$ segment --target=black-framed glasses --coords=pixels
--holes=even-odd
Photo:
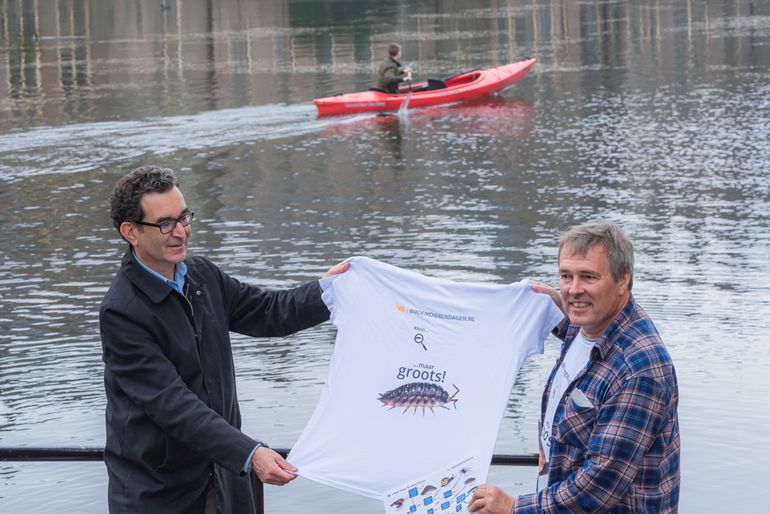
[[[135,220],[133,222],[140,225],[155,227],[159,229],[162,234],[171,233],[176,227],[177,223],[180,223],[184,227],[188,226],[193,221],[194,215],[194,211],[187,211],[178,218],[164,220],[159,223],[153,223]]]

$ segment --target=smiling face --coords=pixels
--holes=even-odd
[[[120,225],[120,231],[123,236],[132,246],[137,257],[148,267],[170,279],[174,278],[175,265],[185,258],[191,232],[191,225],[184,227],[181,223],[177,223],[175,229],[163,235],[157,227],[137,225],[127,220]],[[188,209],[181,191],[175,187],[165,193],[145,193],[141,199],[141,206],[144,213],[143,221],[157,224],[165,220],[178,218]]]
[[[629,285],[631,274],[627,272],[616,281],[611,274],[607,251],[602,244],[591,246],[583,257],[567,246],[563,249],[559,259],[560,289],[563,305],[571,322],[581,327],[585,336],[591,339],[597,339],[610,324],[627,303],[630,296]]]

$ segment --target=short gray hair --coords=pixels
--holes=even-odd
[[[567,249],[584,258],[588,251],[596,246],[600,245],[604,247],[608,254],[608,260],[611,274],[616,283],[626,272],[631,274],[628,290],[631,290],[633,283],[634,253],[633,243],[620,226],[611,221],[600,221],[572,226],[560,236],[558,257],[560,258],[563,250]]]

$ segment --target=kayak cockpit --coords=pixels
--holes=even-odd
[[[385,94],[397,95],[409,93],[410,89],[413,93],[433,91],[447,88],[448,86],[444,80],[430,78],[425,82],[405,86],[401,86],[398,93],[391,93],[383,88],[373,86],[368,88],[368,90]]]
[[[454,87],[460,86],[474,82],[481,78],[481,72],[475,70],[468,72],[464,72],[460,74],[443,79],[429,78],[424,82],[402,86],[399,87],[398,93],[391,93],[383,88],[373,86],[368,88],[369,91],[392,95],[405,94],[410,91],[414,93],[427,92]]]

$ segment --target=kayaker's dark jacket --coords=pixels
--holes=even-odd
[[[194,256],[185,261],[188,267],[183,295],[147,272],[128,250],[123,259],[121,267],[101,305],[100,324],[105,370],[104,380],[107,400],[105,461],[109,476],[108,497],[110,513],[191,513],[204,511],[208,483],[212,475],[216,482],[218,513],[254,513],[254,506],[249,476],[242,476],[242,467],[258,442],[242,433],[229,331],[257,337],[284,336],[327,320],[330,314],[321,299],[320,287],[317,280],[286,291],[264,291],[231,278],[206,259]]]
[[[381,64],[378,70],[377,76],[378,80],[378,87],[384,89],[390,93],[395,94],[399,92],[398,88],[406,74],[403,69],[402,64],[389,55]]]

